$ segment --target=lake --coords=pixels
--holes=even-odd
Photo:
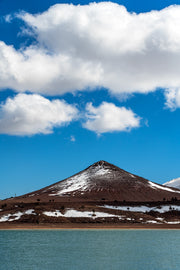
[[[0,270],[89,270],[164,270],[180,270],[180,230],[26,230],[10,230],[2,230],[0,233]]]

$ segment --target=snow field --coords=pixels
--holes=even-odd
[[[26,214],[27,215],[36,215],[34,212],[33,214],[34,210],[35,209],[30,209],[28,210],[24,211],[26,212],[20,212],[20,211],[16,213],[12,214],[3,215],[0,219],[0,222],[4,222],[8,221],[12,222],[11,221],[19,220],[21,217],[22,216]]]
[[[62,214],[59,210],[51,211],[44,211],[43,214],[47,216],[58,217],[63,217],[74,218],[78,217],[89,218],[97,219],[96,218],[115,217],[122,218],[119,216],[112,214],[100,212],[86,211],[80,211],[73,209],[69,209],[64,213],[66,214]]]
[[[180,211],[180,206],[174,205],[162,205],[158,207],[139,206],[119,206],[103,205],[105,206],[101,206],[104,208],[118,210],[133,212],[140,212],[144,213],[146,212],[155,211],[161,213],[167,212],[171,210],[173,210]]]
[[[54,188],[61,189],[61,190],[56,193],[52,194],[49,195],[51,196],[60,195],[64,195],[70,192],[79,191],[84,191],[89,189],[90,187],[90,182],[92,174],[94,176],[92,177],[99,176],[103,176],[110,173],[110,170],[108,169],[103,168],[99,166],[100,167],[93,168],[95,169],[89,168],[89,170],[87,170],[69,178],[64,182],[58,184],[52,187]]]
[[[180,191],[176,191],[170,188],[163,186],[161,186],[150,181],[148,182],[151,187],[155,189],[159,189],[170,192],[179,193],[180,193]]]

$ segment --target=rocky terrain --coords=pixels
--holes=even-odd
[[[64,180],[34,192],[17,197],[4,200],[0,202],[0,224],[10,223],[13,224],[23,224],[27,223],[36,224],[126,224],[167,224],[174,225],[180,224],[180,190],[173,188],[160,185],[138,176],[125,171],[111,164],[104,161],[99,161],[86,169]]]

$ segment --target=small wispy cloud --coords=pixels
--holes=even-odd
[[[5,16],[4,17],[5,22],[10,23],[11,23],[14,18],[14,15],[13,14],[9,14]]]
[[[71,135],[70,140],[71,142],[75,142],[76,140],[75,136],[73,135]]]

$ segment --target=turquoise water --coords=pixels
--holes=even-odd
[[[29,231],[0,231],[0,270],[89,270],[164,270],[180,270],[180,231],[176,230],[76,230],[44,230]]]

